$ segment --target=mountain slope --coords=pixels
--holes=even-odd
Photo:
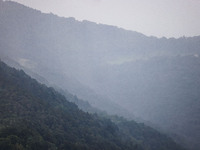
[[[28,76],[22,71],[18,71],[8,67],[1,62],[0,69],[0,94],[1,106],[0,139],[0,145],[1,149],[10,149],[14,147],[17,148],[18,146],[23,149],[57,149],[67,149],[69,148],[78,149],[130,149],[135,143],[130,141],[129,144],[123,142],[118,135],[118,130],[116,126],[108,120],[104,120],[94,116],[92,116],[79,110],[76,105],[67,101],[65,98],[54,90],[38,83],[33,79]]]
[[[175,133],[181,137],[183,141],[181,143],[186,145],[194,149],[198,149],[200,145],[199,141],[200,135],[200,117],[199,113],[200,107],[200,100],[199,102],[200,94],[199,88],[200,82],[200,74],[199,70],[200,62],[200,58],[193,55],[187,55],[189,56],[166,57],[160,57],[145,61],[141,62],[127,64],[127,66],[121,66],[120,69],[118,67],[118,81],[115,86],[121,85],[120,92],[127,96],[126,98],[123,98],[124,103],[128,109],[136,115],[152,122],[167,132],[172,134]],[[129,76],[133,77],[129,81],[129,83],[124,83],[119,80]],[[118,97],[118,92],[115,90],[115,96]],[[124,86],[128,89],[122,90]],[[123,76],[120,72],[124,72]],[[129,71],[131,67],[132,71]]]
[[[61,95],[52,88],[48,88],[25,74],[22,70],[18,70],[9,67],[2,62],[0,62],[0,109],[0,118],[0,148],[3,149],[56,149],[120,149],[133,149],[142,150],[147,148],[153,150],[157,147],[164,148],[162,149],[177,150],[182,149],[170,139],[154,130],[143,125],[138,124],[134,122],[124,129],[121,124],[121,129],[115,124],[108,119],[99,117],[95,115],[90,115],[79,110],[76,105],[67,101],[64,96]],[[156,143],[149,141],[145,134],[147,134],[150,133],[151,139],[155,138]],[[135,135],[129,135],[124,132],[123,129],[127,131],[130,128]],[[140,139],[142,143],[141,145],[136,141]],[[123,121],[124,125],[129,123],[127,121]]]
[[[182,144],[186,145],[194,150],[200,149],[199,136],[200,136],[199,109],[199,67],[200,45],[200,37],[183,37],[178,39],[170,38],[171,39],[162,38],[148,37],[140,33],[124,30],[116,27],[93,23],[88,21],[79,22],[72,18],[62,18],[52,14],[45,14],[38,11],[13,2],[6,2],[0,1],[0,57],[7,56],[32,72],[46,79],[50,84],[76,95],[80,98],[86,100],[93,106],[112,114],[117,114],[125,116],[137,116],[154,124],[168,133],[174,134],[183,140]]]
[[[92,106],[100,108],[112,114],[126,115],[126,113],[130,116],[128,112],[106,96],[100,94],[94,91],[94,89],[82,80],[93,78],[87,73],[93,72],[91,68],[86,65],[93,65],[92,68],[97,68],[96,63],[91,63],[87,57],[100,59],[100,56],[104,57],[101,51],[104,50],[104,46],[100,43],[97,45],[99,53],[89,51],[95,49],[93,46],[88,43],[97,34],[98,34],[99,41],[104,40],[101,36],[103,30],[105,36],[108,30],[112,29],[116,30],[115,28],[102,25],[99,30],[97,24],[86,21],[82,23],[72,18],[61,18],[51,14],[44,14],[38,11],[13,2],[4,2],[0,1],[0,34],[5,36],[0,36],[0,57],[8,57],[30,71],[44,77],[48,81],[50,85],[55,85],[61,89],[66,90],[82,99],[87,100]],[[98,33],[93,33],[91,38],[86,39],[88,33],[90,33],[92,28],[98,29]],[[93,56],[91,56],[96,53],[99,57]],[[106,45],[112,46],[108,41]],[[89,62],[82,62],[87,60]],[[142,34],[137,33],[138,35]]]

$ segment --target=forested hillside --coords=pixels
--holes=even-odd
[[[86,113],[78,109],[76,105],[66,100],[64,96],[55,91],[53,88],[49,88],[44,85],[38,83],[38,82],[27,75],[22,70],[18,70],[9,67],[1,61],[0,64],[0,150],[13,150],[17,149],[21,150],[28,149],[26,150],[62,149],[94,149],[98,150],[105,149],[150,150],[158,149],[175,150],[183,150],[170,139],[154,130],[143,125],[134,122],[130,123],[122,119],[123,123],[114,124],[111,120]],[[130,135],[126,133],[130,129]]]
[[[94,23],[89,21],[78,21],[74,18],[66,18],[57,16],[53,14],[46,14],[41,12],[14,2],[0,0],[0,58],[10,65],[15,66],[17,64],[27,73],[41,82],[53,86],[69,99],[83,106],[81,108],[91,112],[97,112],[92,108],[97,108],[99,111],[114,115],[115,114],[131,119],[136,118],[142,122],[148,123],[153,127],[165,132],[176,140],[181,144],[193,150],[200,150],[200,111],[199,107],[200,93],[199,89],[200,81],[200,74],[199,70],[200,62],[200,36],[193,37],[169,38],[164,38],[149,37],[137,32],[125,30],[117,27]]]
[[[118,127],[108,120],[101,119],[83,112],[74,104],[67,101],[64,96],[61,95],[53,89],[40,84],[35,80],[26,75],[22,70],[20,71],[7,67],[4,63],[1,62],[0,69],[0,86],[1,116],[0,149],[50,149],[102,149],[131,149],[131,147],[139,145],[135,142],[131,141],[123,141],[119,135]]]

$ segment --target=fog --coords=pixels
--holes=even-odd
[[[58,87],[71,93],[84,100],[89,102],[92,106],[112,114],[117,114],[132,119],[136,118],[149,124],[165,132],[179,136],[178,142],[186,141],[185,145],[194,149],[200,146],[199,142],[200,134],[199,106],[200,88],[200,73],[199,69],[200,61],[199,57],[200,53],[200,36],[193,37],[171,38],[163,38],[149,37],[137,32],[126,30],[113,26],[98,24],[88,21],[78,21],[73,18],[61,18],[51,14],[42,14],[41,12],[10,2],[0,2],[0,34],[5,36],[0,36],[0,49],[1,59],[11,64],[17,65],[24,69],[32,75],[36,74],[44,78],[41,82],[48,82],[49,85]]]

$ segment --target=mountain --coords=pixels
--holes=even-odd
[[[119,80],[115,80],[114,87],[121,87],[113,89],[113,98],[119,98],[119,97],[123,100],[123,106],[126,108],[136,116],[140,117],[147,121],[149,121],[162,130],[169,134],[177,134],[173,137],[179,136],[178,141],[183,144],[187,147],[191,147],[191,149],[198,149],[199,145],[200,131],[200,117],[199,113],[200,107],[200,100],[199,102],[200,94],[199,88],[200,82],[200,73],[199,71],[200,61],[199,57],[192,55],[186,55],[188,56],[165,57],[157,57],[144,61],[139,61],[137,62],[124,64],[115,68],[115,74],[116,76],[112,78]],[[128,83],[124,82],[124,78],[128,79]],[[123,97],[119,96],[126,95]]]
[[[182,37],[177,39],[173,38],[164,38],[148,37],[140,33],[125,30],[117,27],[94,23],[87,21],[78,21],[73,18],[65,18],[50,14],[45,14],[38,11],[13,2],[6,2],[0,1],[0,57],[9,58],[33,74],[43,78],[51,85],[75,95],[79,98],[89,102],[90,105],[110,114],[117,114],[130,119],[138,117],[156,128],[169,134],[178,142],[192,150],[200,149],[199,136],[200,138],[199,107],[199,67],[200,45],[200,37]]]
[[[84,49],[81,53],[79,48],[75,47],[82,43],[83,44],[82,38],[85,40],[84,33],[80,33],[82,26],[79,22],[72,18],[60,18],[52,14],[42,14],[41,12],[34,10],[13,2],[2,2],[1,0],[0,21],[2,22],[0,32],[2,36],[0,38],[1,47],[0,52],[2,60],[7,61],[2,58],[8,58],[19,64],[22,68],[32,72],[31,75],[34,73],[44,78],[51,85],[55,85],[65,91],[66,90],[82,99],[86,100],[94,107],[98,107],[112,114],[124,115],[130,118],[130,113],[106,96],[95,92],[94,89],[81,81],[79,77],[87,76],[87,70],[89,67],[80,65],[85,65],[85,62],[80,62],[87,59],[84,58],[83,52],[90,48],[83,47]],[[96,67],[96,63],[93,64],[88,60],[87,64],[95,65],[92,67]],[[91,29],[89,28],[86,21],[86,28]],[[64,29],[60,28],[62,24]],[[18,13],[18,16],[13,15]],[[88,23],[91,24],[97,26],[93,23]],[[90,78],[88,73],[88,79]],[[37,21],[38,25],[35,24]],[[100,35],[101,31],[99,31]]]
[[[118,118],[115,117],[118,122],[118,124],[113,123],[110,119],[104,118],[86,113],[78,109],[76,105],[66,100],[64,96],[55,91],[53,88],[49,88],[44,85],[39,83],[34,79],[27,75],[22,70],[18,70],[9,67],[1,61],[0,63],[0,131],[0,149],[4,150],[11,149],[29,150],[50,149],[110,149],[153,150],[156,148],[170,150],[182,150],[182,148],[180,147],[169,138],[153,129],[144,125]],[[131,130],[130,135],[125,133],[129,130]]]
[[[90,115],[79,110],[76,105],[67,101],[64,96],[61,95],[52,88],[48,88],[28,76],[21,70],[20,71],[10,68],[1,62],[0,67],[0,93],[1,107],[0,142],[0,149],[72,149],[123,149],[130,149],[131,145],[125,145],[117,134],[118,130],[116,126],[108,120],[101,120],[100,118]]]

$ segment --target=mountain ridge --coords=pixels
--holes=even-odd
[[[149,121],[153,124],[159,125],[160,128],[164,127],[166,132],[173,129],[173,134],[177,134],[186,139],[182,144],[186,144],[195,149],[199,149],[198,132],[199,125],[198,108],[193,105],[198,103],[199,92],[197,86],[199,79],[198,71],[200,51],[200,36],[187,38],[183,37],[178,39],[172,38],[168,39],[164,38],[159,39],[154,37],[149,37],[139,34],[110,26],[94,24],[86,21],[82,22],[77,21],[72,18],[61,18],[51,14],[44,14],[40,12],[12,2],[1,2],[0,17],[0,35],[0,57],[7,56],[26,68],[37,74],[58,87],[68,91],[79,98],[87,101],[95,107],[105,110],[112,114],[116,114],[126,116],[120,112],[122,106],[133,115]],[[112,104],[117,102],[118,106]],[[182,123],[183,119],[186,122]]]

